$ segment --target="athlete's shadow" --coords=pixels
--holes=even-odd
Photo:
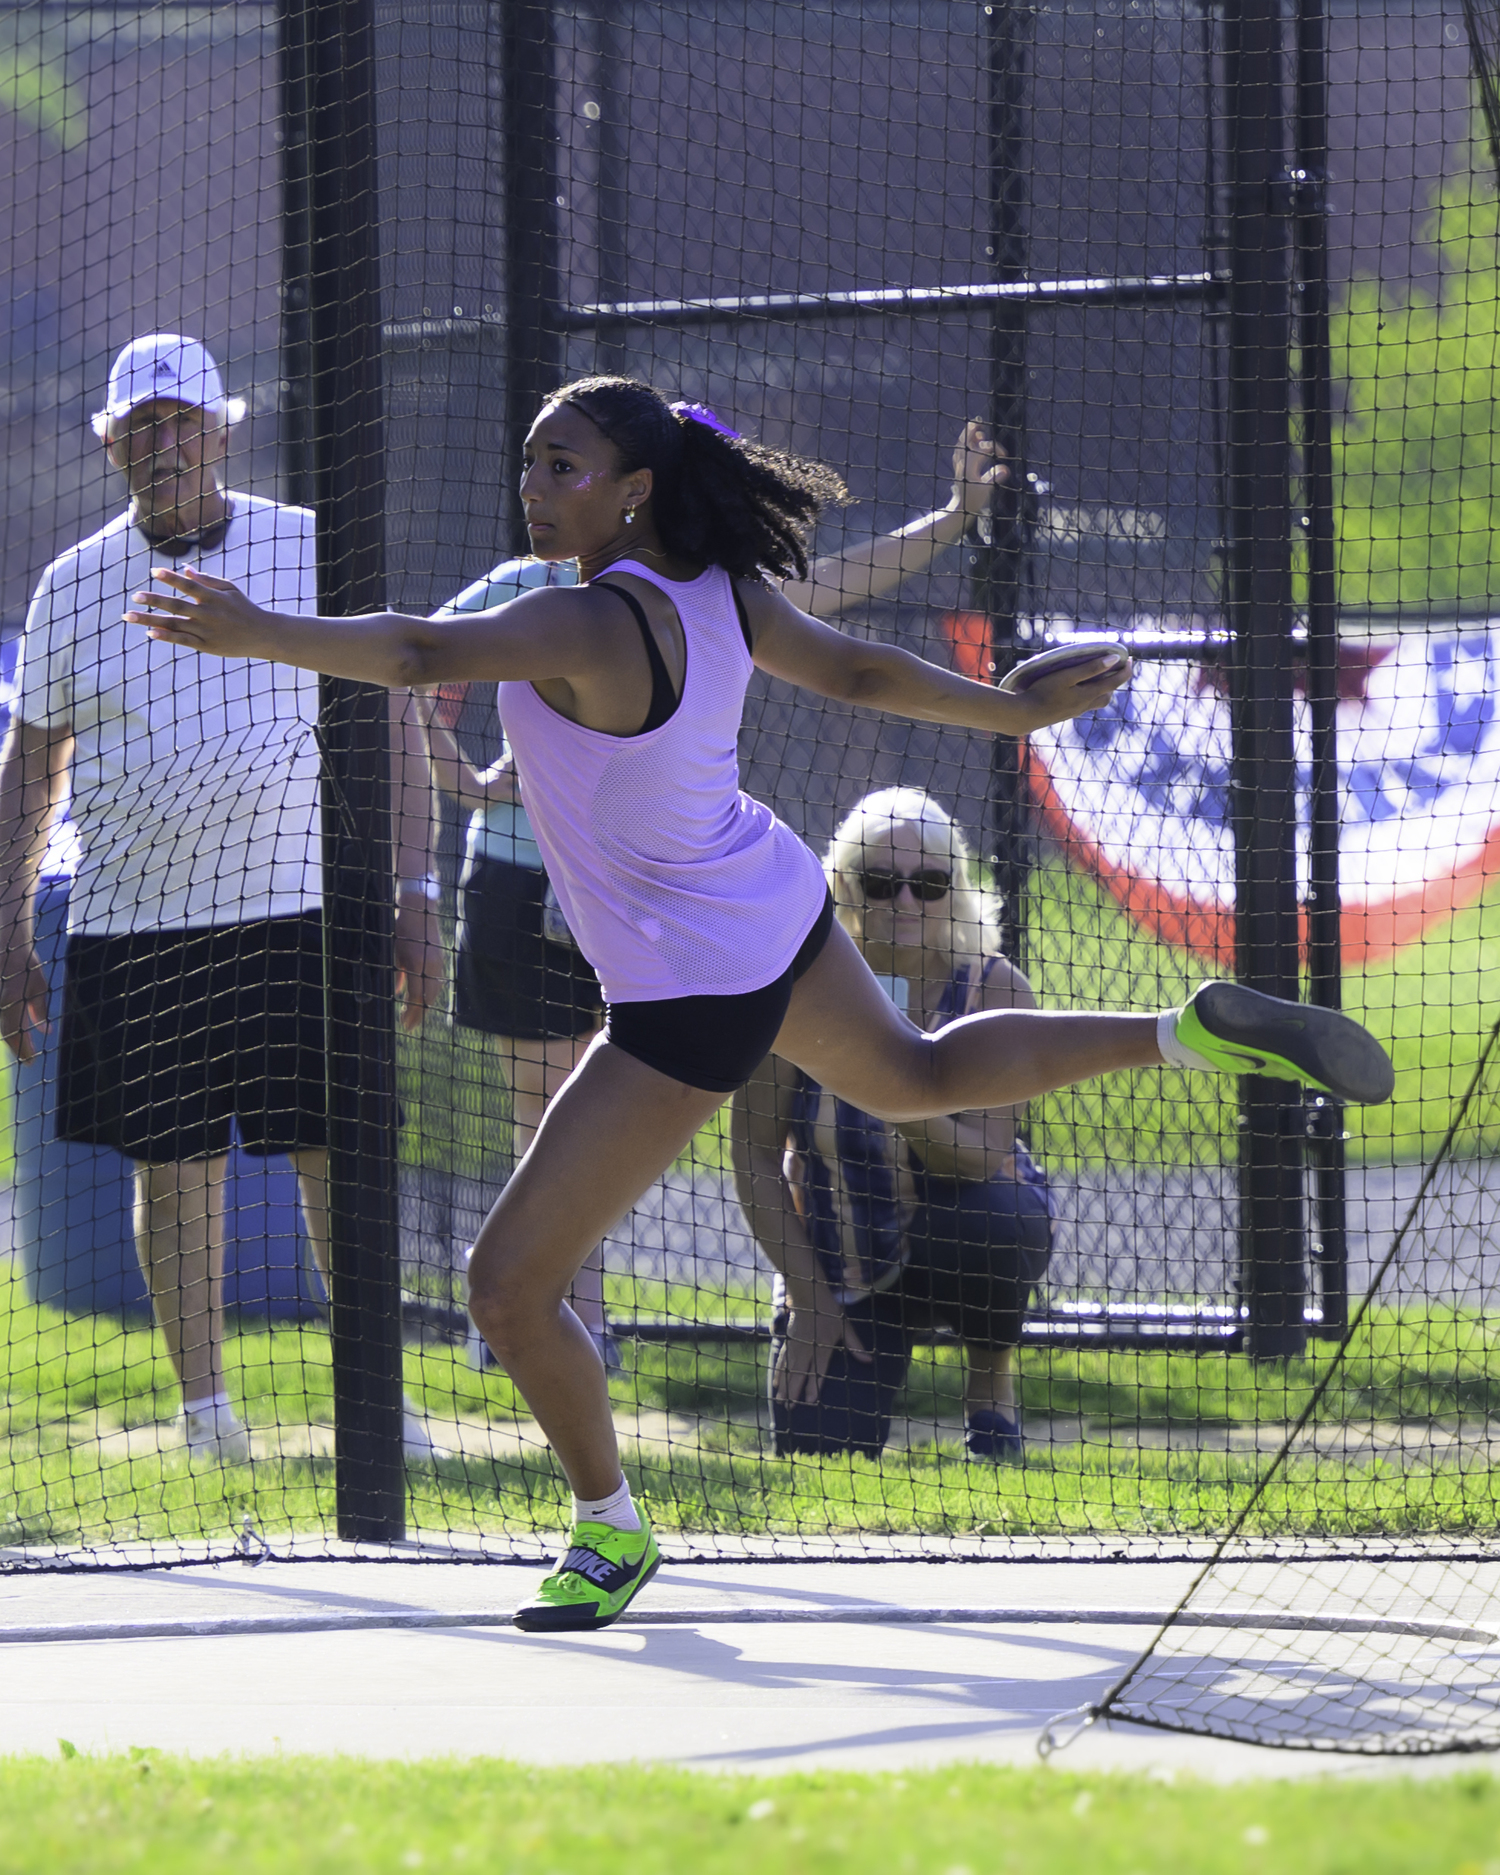
[[[732,1739],[679,1760],[690,1763],[778,1761],[809,1754],[1034,1736],[1046,1722],[1098,1699],[1139,1654],[1135,1634],[1123,1640],[1032,1627],[922,1626],[914,1631],[948,1644],[962,1637],[963,1655],[940,1643],[930,1665],[913,1666],[817,1657],[824,1650],[845,1653],[854,1624],[776,1622],[758,1630],[763,1646],[713,1627],[711,1612],[701,1628],[615,1627],[612,1634],[639,1644],[613,1656],[624,1669],[646,1668],[675,1678],[749,1694],[800,1694],[797,1733],[764,1745],[736,1745]],[[1334,1662],[1293,1656],[1255,1663],[1261,1683],[1253,1694],[1244,1687],[1245,1658],[1184,1648],[1147,1666],[1131,1688],[1127,1709],[1149,1725],[1258,1744],[1360,1752],[1453,1749],[1455,1730],[1469,1737],[1463,1749],[1493,1748],[1500,1733],[1500,1706],[1491,1663],[1472,1662],[1447,1686],[1371,1664],[1362,1674],[1343,1671]],[[852,1706],[868,1714],[868,1724],[836,1734],[816,1730],[817,1713]],[[532,1635],[525,1644],[561,1650],[598,1644],[588,1637]],[[882,1653],[895,1625],[873,1623],[856,1630],[870,1637],[870,1655]],[[840,1635],[836,1650],[819,1648],[816,1633]],[[883,1723],[882,1706],[907,1708],[903,1716]],[[723,1714],[731,1724],[741,1709],[725,1700]],[[913,1705],[939,1709],[933,1716],[910,1713]]]
[[[839,1634],[844,1652],[853,1625],[776,1623],[757,1631],[776,1639],[763,1649],[712,1627],[712,1613],[704,1613],[704,1628],[632,1628],[623,1622],[613,1629],[612,1657],[623,1667],[648,1669],[688,1682],[755,1695],[802,1694],[810,1720],[822,1709],[860,1707],[871,1722],[855,1731],[745,1749],[732,1745],[691,1755],[684,1763],[792,1758],[804,1753],[1003,1736],[1034,1733],[1050,1718],[1099,1696],[1134,1657],[1134,1648],[1028,1630],[961,1627],[966,1657],[961,1663],[952,1654],[925,1667],[820,1659],[811,1633]],[[881,1722],[881,1707],[894,1703],[938,1706],[941,1716]],[[597,1647],[592,1637],[531,1635],[522,1644],[560,1650]],[[892,1625],[870,1624],[857,1630],[869,1638],[872,1657],[893,1637]],[[1041,1656],[1058,1671],[1016,1672],[1016,1653]],[[613,1651],[626,1635],[639,1644],[627,1654]],[[917,1632],[954,1639],[953,1631],[923,1626]],[[738,1715],[734,1704],[724,1704],[726,1720]],[[895,1631],[909,1637],[913,1630],[904,1625]]]

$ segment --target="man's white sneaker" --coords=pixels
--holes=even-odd
[[[407,1460],[436,1462],[450,1458],[452,1454],[433,1440],[424,1416],[408,1403],[403,1419],[403,1451]]]
[[[185,1415],[187,1449],[190,1460],[217,1463],[223,1465],[249,1463],[252,1456],[247,1430],[228,1405],[206,1407]]]

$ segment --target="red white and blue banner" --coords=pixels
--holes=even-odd
[[[1342,648],[1338,723],[1341,806],[1340,856],[1343,954],[1350,967],[1376,960],[1417,939],[1432,924],[1477,899],[1500,865],[1500,623],[1475,628],[1415,632]],[[1232,969],[1234,950],[1234,844],[1230,818],[1230,712],[1220,672],[1188,662],[1141,660],[1131,684],[1096,715],[1036,734],[1026,748],[1026,771],[1043,826],[1145,926],[1221,969]],[[1298,758],[1299,884],[1305,890],[1311,747],[1307,706],[1299,688],[1294,718]],[[957,662],[964,664],[964,646],[955,632]]]

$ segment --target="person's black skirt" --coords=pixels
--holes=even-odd
[[[461,1024],[489,1034],[523,1039],[579,1038],[601,1025],[603,1007],[600,985],[592,968],[574,946],[549,940],[543,934],[543,904],[547,878],[541,870],[478,856],[470,862],[460,890],[455,982],[455,1019]]]

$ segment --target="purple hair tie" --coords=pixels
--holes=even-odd
[[[670,406],[674,414],[683,419],[688,419],[733,440],[740,440],[740,433],[730,427],[709,407],[700,403],[680,401]]]

